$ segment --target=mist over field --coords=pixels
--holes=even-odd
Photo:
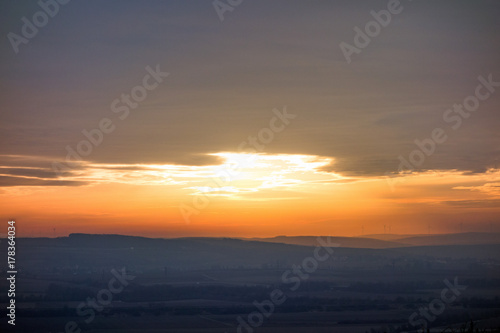
[[[19,249],[17,257],[20,264],[16,294],[19,304],[16,313],[23,319],[16,326],[16,332],[64,331],[66,324],[83,331],[108,332],[244,332],[412,332],[427,326],[442,330],[448,327],[458,328],[472,321],[482,329],[499,326],[500,304],[500,234],[467,233],[429,236],[384,235],[394,240],[374,242],[383,235],[363,237],[333,237],[329,236],[285,237],[257,240],[226,238],[179,238],[169,239],[111,235],[72,234],[67,237],[49,238],[21,238],[17,240]],[[453,300],[436,316],[440,309],[434,304],[443,297]],[[2,294],[2,307],[8,303]],[[8,288],[3,280],[0,286]]]

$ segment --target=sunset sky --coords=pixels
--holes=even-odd
[[[32,22],[34,14],[43,9],[35,2],[3,1],[0,6],[2,36],[0,70],[0,219],[16,219],[19,236],[61,236],[76,232],[125,234],[157,237],[212,236],[338,235],[343,236],[388,232],[397,233],[434,233],[500,230],[500,1],[400,1],[398,14],[392,14],[389,22],[347,61],[340,43],[355,45],[355,26],[364,31],[366,24],[375,19],[371,11],[387,10],[389,1],[280,1],[246,0],[224,12],[222,21],[211,1],[72,1],[62,6],[34,36],[13,48],[9,32],[22,36],[23,17]],[[419,160],[410,174],[407,164]],[[461,103],[474,111],[457,110]]]

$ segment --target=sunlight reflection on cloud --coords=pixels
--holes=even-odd
[[[279,154],[275,155],[220,152],[219,153],[209,154],[223,158],[223,163],[215,166],[196,166],[145,164],[102,164],[90,163],[85,165],[85,169],[78,175],[78,179],[96,183],[121,183],[133,185],[179,185],[184,189],[207,195],[226,196],[237,193],[241,194],[245,193],[271,189],[279,187],[284,188],[295,187],[317,182],[322,183],[329,183],[346,179],[338,174],[322,171],[323,167],[332,163],[334,159],[311,155],[297,155]],[[220,176],[225,172],[230,172],[230,177]],[[66,177],[70,180],[74,177]]]

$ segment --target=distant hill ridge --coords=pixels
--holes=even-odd
[[[500,244],[500,233],[467,232],[467,233],[424,235],[396,235],[392,234],[374,235],[364,235],[360,237],[320,236],[280,236],[265,238],[194,237],[170,238],[150,238],[138,236],[111,234],[95,234],[73,233],[67,237],[49,238],[28,238],[32,244],[37,243],[49,244],[60,247],[92,247],[96,248],[139,247],[148,247],[193,246],[198,246],[202,244],[206,246],[231,246],[242,247],[256,242],[261,243],[274,243],[299,246],[318,246],[317,237],[331,237],[331,242],[339,244],[339,247],[346,248],[371,249],[391,249],[411,247],[453,245],[483,245]],[[392,240],[381,240],[381,236]]]
[[[261,240],[247,240],[231,238],[152,238],[107,234],[96,235],[88,234],[72,234],[67,237],[49,238],[18,238],[19,251],[19,261],[29,266],[37,265],[42,271],[45,264],[40,258],[50,258],[61,267],[108,267],[129,266],[138,269],[158,269],[158,267],[171,267],[191,269],[205,269],[213,267],[260,267],[264,265],[279,267],[301,262],[314,254],[314,247],[318,245],[317,236],[288,237],[282,236]],[[408,246],[385,248],[356,248],[352,246],[395,246],[394,242],[374,242],[374,240],[355,237],[333,237],[333,241],[340,245],[333,250],[332,260],[328,264],[362,268],[392,265],[394,259],[407,264],[417,261],[434,260],[428,258],[439,258],[443,262],[447,262],[448,258],[455,259],[474,258],[479,262],[488,262],[492,259],[499,260],[500,244],[442,245]],[[476,234],[467,241],[476,242],[481,240],[480,235]],[[300,244],[287,244],[282,242],[299,242]],[[459,235],[458,239],[462,238],[467,236]],[[446,242],[451,239],[445,237]]]
[[[341,237],[331,236],[332,241],[341,244],[341,247],[356,248],[365,248],[378,249],[421,246],[458,245],[475,245],[500,244],[500,233],[469,232],[467,233],[446,234],[424,235],[396,235],[392,234],[372,235],[366,235],[355,237]],[[299,245],[314,246],[318,243],[316,240],[318,236],[278,236],[269,238],[250,238],[249,240]]]
[[[344,237],[330,236],[331,241],[339,244],[340,247],[353,248],[368,248],[375,249],[394,248],[412,246],[401,242],[386,241],[377,239],[356,237]],[[278,237],[266,238],[251,238],[247,240],[250,240],[264,242],[268,242],[299,245],[310,246],[315,246],[318,244],[317,240],[318,236],[276,236]]]

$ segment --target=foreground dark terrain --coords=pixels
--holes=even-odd
[[[458,331],[472,321],[478,329],[500,328],[500,243],[498,234],[472,234],[402,237],[375,235],[364,238],[320,237],[285,237],[249,240],[206,238],[158,239],[125,236],[73,234],[62,238],[27,238],[18,240],[16,259],[19,271],[16,284],[16,332],[204,332],[292,332],[415,332],[428,325],[431,332],[440,332],[448,328]],[[6,316],[7,296],[1,294],[2,318]],[[6,279],[1,279],[2,290],[7,290]],[[1,327],[11,330],[3,319]]]

